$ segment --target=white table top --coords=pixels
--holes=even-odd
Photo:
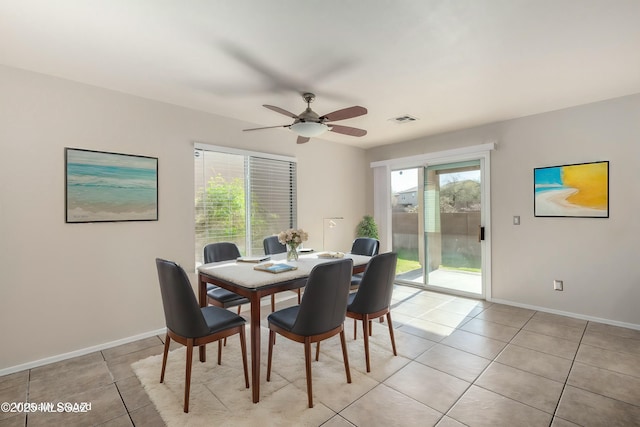
[[[346,253],[343,258],[320,258],[316,252],[311,254],[301,254],[297,261],[286,261],[286,254],[280,254],[271,257],[270,262],[295,266],[298,269],[275,274],[263,271],[255,270],[256,263],[246,262],[229,261],[205,264],[197,268],[198,272],[208,276],[228,282],[250,289],[255,289],[260,287],[302,278],[309,276],[310,272],[316,265],[342,259],[352,259],[355,267],[365,265],[370,261],[371,257]]]

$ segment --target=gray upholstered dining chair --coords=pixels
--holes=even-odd
[[[265,255],[273,255],[287,252],[286,245],[279,242],[277,234],[273,236],[270,236],[263,239],[263,246]],[[274,312],[275,310],[275,294],[271,294],[271,311]],[[298,305],[301,301],[301,288],[299,288],[292,291],[297,292],[298,298]]]
[[[353,264],[351,258],[342,260],[321,264],[314,267],[309,276],[301,304],[274,312],[268,316],[269,336],[269,344],[267,370],[267,381],[270,381],[273,349],[276,333],[294,341],[303,343],[304,347],[308,401],[308,407],[313,408],[311,360],[311,343],[318,342],[316,358],[317,361],[320,341],[340,334],[347,383],[351,383],[351,379],[344,330],[348,293]]]
[[[245,387],[249,388],[246,348],[245,319],[236,314],[222,308],[213,306],[200,307],[198,303],[188,278],[184,270],[173,262],[157,258],[156,263],[167,330],[164,347],[160,383],[163,383],[171,339],[187,347],[186,356],[185,388],[183,409],[186,414],[189,410],[189,401],[193,348],[203,346],[211,342],[218,341],[218,364],[221,364],[221,351],[220,340],[232,335],[239,334],[240,338],[245,381]]]
[[[228,308],[238,306],[237,311],[239,315],[242,304],[250,303],[248,299],[228,290],[211,284],[207,284],[207,301],[212,305],[224,308]],[[234,243],[228,242],[210,243],[204,247],[204,262],[207,263],[234,260],[241,256],[239,249]]]
[[[386,315],[393,352],[397,356],[396,348],[390,311],[390,307],[393,290],[397,260],[397,253],[389,252],[372,257],[368,263],[357,291],[349,295],[346,316],[354,319],[354,338],[356,340],[357,320],[362,320],[363,327],[366,367],[367,372],[370,372],[369,338],[372,326],[371,319],[378,318]]]
[[[352,244],[352,247],[350,253],[358,255],[368,256],[372,257],[378,254],[380,245],[378,239],[361,237],[355,239]],[[357,274],[352,276],[351,281],[351,290],[357,289],[362,279],[362,274]]]

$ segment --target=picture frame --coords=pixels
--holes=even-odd
[[[548,167],[534,168],[534,217],[571,217],[594,218],[609,218],[609,161],[599,161],[598,162],[580,163]]]
[[[117,222],[124,221],[158,221],[158,158],[145,156],[72,148],[66,147],[65,152],[65,223]]]

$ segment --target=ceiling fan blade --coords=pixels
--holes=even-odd
[[[277,128],[281,128],[283,127],[288,128],[291,126],[289,125],[277,125],[279,126],[275,126],[261,127],[257,128],[243,129],[243,131],[250,131],[266,129]]]
[[[361,137],[367,134],[367,130],[351,127],[338,125],[326,124],[330,127],[330,131],[338,133],[357,137]]]
[[[298,117],[297,115],[290,112],[279,107],[274,106],[265,104],[264,107],[276,112],[277,112],[292,118],[297,119]]]
[[[367,114],[367,109],[363,107],[359,106],[354,106],[344,109],[338,110],[320,117],[321,120],[334,121],[343,120],[356,117]]]
[[[298,136],[297,140],[297,144],[302,144],[307,142],[311,139],[308,137]]]

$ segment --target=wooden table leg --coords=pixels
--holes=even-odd
[[[260,319],[260,298],[257,293],[254,292],[250,297],[251,315],[251,326],[250,337],[252,372],[252,391],[253,403],[259,402],[260,394],[260,348],[261,342]]]

